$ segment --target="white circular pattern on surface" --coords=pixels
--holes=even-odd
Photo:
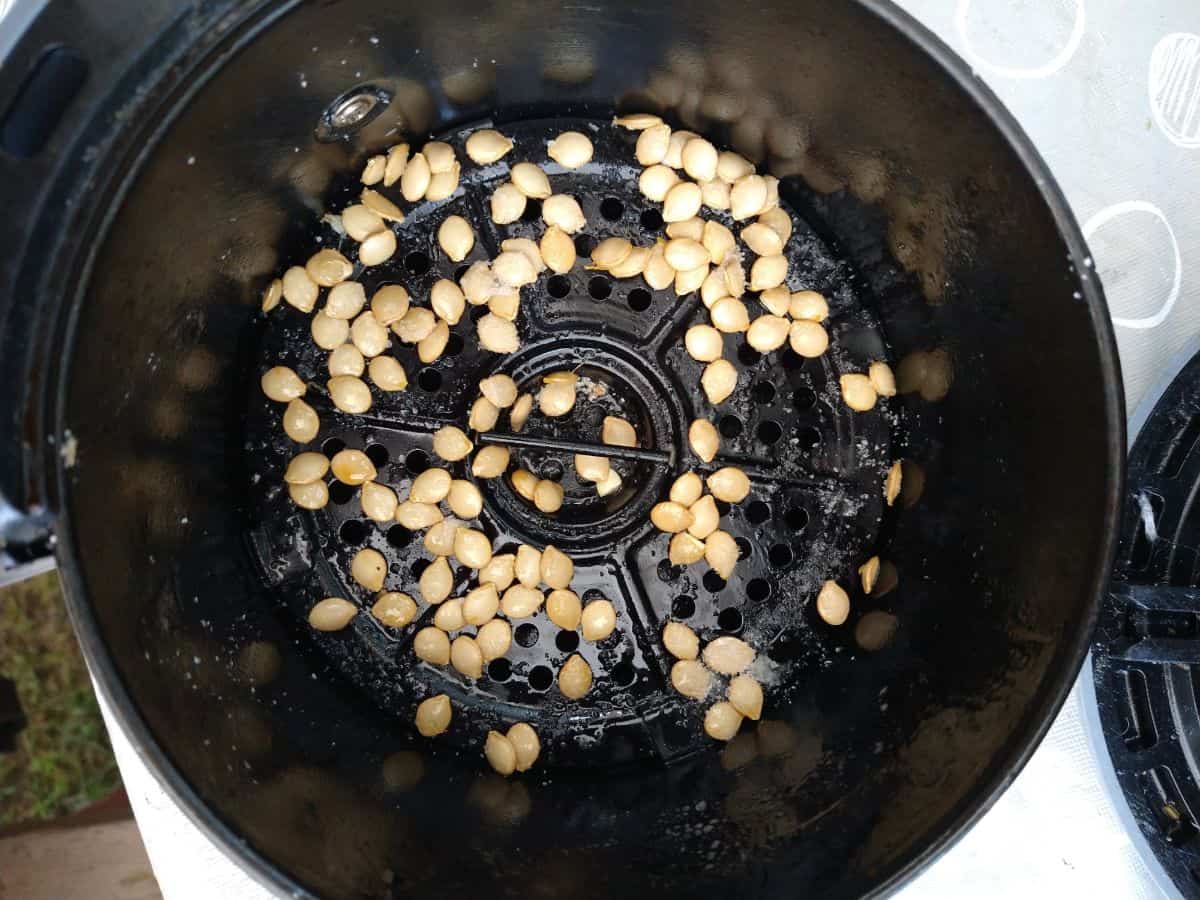
[[[1139,246],[1139,242],[1145,240],[1146,232],[1123,229],[1107,247],[1092,238],[1113,220],[1132,214],[1147,214],[1157,219],[1165,229],[1174,263],[1170,286],[1165,299],[1153,314],[1128,317],[1113,315],[1113,325],[1134,329],[1152,329],[1167,319],[1179,296],[1182,280],[1182,259],[1175,233],[1164,213],[1154,204],[1141,200],[1132,200],[1111,205],[1094,214],[1083,226],[1084,237],[1092,244],[1092,251],[1106,258],[1103,276],[1110,307],[1114,310],[1122,307],[1133,310],[1155,292],[1143,282],[1155,275],[1142,268],[1146,262],[1164,258],[1164,253],[1146,252],[1153,249]]]
[[[1191,149],[1200,147],[1200,35],[1188,33],[1171,33],[1159,40],[1151,54],[1148,76],[1149,101],[1154,121],[1170,141],[1180,147]]]
[[[1014,79],[1034,79],[1048,77],[1063,68],[1072,58],[1080,44],[1085,30],[1086,18],[1084,0],[1074,0],[1075,14],[1072,30],[1065,44],[1052,58],[1043,64],[1031,67],[1016,67],[1002,65],[991,61],[980,55],[973,46],[969,36],[969,19],[972,0],[959,0],[954,19],[955,28],[961,44],[962,53],[972,65],[991,74]]]

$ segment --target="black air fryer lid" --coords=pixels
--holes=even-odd
[[[1200,897],[1200,354],[1194,347],[1174,376],[1145,400],[1130,424],[1135,439],[1130,450],[1121,537],[1110,590],[1102,604],[1091,659],[1102,739],[1110,756],[1116,780],[1138,833],[1132,835],[1153,871],[1154,858],[1182,896]]]

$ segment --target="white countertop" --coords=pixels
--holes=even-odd
[[[1130,411],[1158,378],[1164,365],[1200,334],[1200,289],[1183,274],[1190,248],[1200,247],[1200,217],[1193,212],[1200,181],[1200,10],[1190,0],[902,0],[902,5],[964,56],[1015,114],[1051,166],[1090,242],[1115,321]],[[939,897],[1007,897],[1020,890],[1029,895],[1146,898],[1163,896],[1103,786],[1107,759],[1098,762],[1083,729],[1089,688],[1078,684],[1041,748],[1011,788],[973,830],[901,894],[908,900]],[[105,709],[113,744],[163,895],[171,900],[220,896],[236,900],[271,897],[202,836],[159,787]]]

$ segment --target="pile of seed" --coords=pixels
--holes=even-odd
[[[698,292],[711,322],[689,328],[683,342],[688,355],[705,364],[700,385],[711,405],[723,404],[738,388],[738,370],[723,355],[723,335],[744,332],[749,345],[764,355],[789,345],[800,357],[817,358],[829,347],[827,299],[813,290],[789,291],[786,248],[792,232],[791,218],[778,206],[778,178],[757,174],[753,164],[689,131],[674,131],[655,115],[617,117],[615,126],[638,132],[634,154],[642,167],[639,191],[661,207],[667,237],[642,248],[619,236],[597,243],[586,267],[619,278],[641,277],[656,291],[672,287],[680,297]],[[588,224],[576,199],[555,192],[547,173],[534,162],[520,161],[490,197],[490,217],[501,226],[519,221],[530,199],[538,199],[545,228],[539,240],[506,239],[494,260],[473,262],[457,282],[439,279],[424,307],[402,285],[388,284],[368,298],[351,261],[336,249],[322,249],[266,286],[261,308],[268,313],[282,301],[311,316],[311,339],[328,353],[326,391],[337,410],[358,416],[371,410],[373,391],[404,391],[409,382],[402,364],[388,353],[393,337],[415,347],[422,364],[436,362],[468,305],[488,307],[475,326],[480,348],[505,355],[518,351],[521,291],[545,271],[567,274],[577,262],[573,236]],[[605,640],[616,627],[617,610],[606,598],[584,604],[570,586],[575,564],[557,548],[522,545],[514,553],[494,554],[489,537],[476,525],[484,503],[478,487],[445,468],[430,468],[414,479],[405,498],[378,481],[375,467],[364,453],[345,448],[330,459],[316,451],[301,452],[290,461],[283,476],[292,500],[302,509],[319,510],[329,502],[326,474],[358,489],[364,516],[424,533],[424,548],[435,558],[420,574],[415,593],[435,614],[412,638],[416,658],[475,680],[511,647],[511,624],[544,608],[552,622],[591,641]],[[404,143],[366,161],[360,198],[333,220],[357,245],[357,262],[365,268],[380,265],[398,250],[393,224],[404,222],[404,211],[375,187],[396,188],[407,203],[447,200],[458,188],[462,164],[450,144],[430,140],[416,154]],[[463,429],[447,425],[433,435],[433,451],[448,464],[467,463],[475,479],[503,478],[511,463],[508,449],[492,444],[477,448],[469,435],[494,430],[506,410],[511,432],[520,432],[534,412],[554,419],[574,409],[579,379],[572,371],[545,374],[535,398],[502,373],[482,380]],[[736,542],[719,524],[717,501],[739,504],[751,491],[745,472],[725,465],[703,478],[694,470],[681,475],[651,512],[653,526],[671,535],[667,551],[672,565],[703,562],[728,581],[739,556]],[[669,622],[663,632],[664,647],[676,658],[670,682],[684,696],[701,700],[712,690],[713,675],[727,677],[726,698],[708,708],[704,730],[718,740],[732,739],[744,717],[759,718],[763,688],[748,672],[757,652],[740,638],[719,637],[700,650],[697,634],[681,623]],[[353,556],[350,575],[375,598],[369,611],[387,629],[407,628],[418,616],[418,600],[403,591],[387,589],[387,560],[369,547]],[[299,445],[314,441],[321,427],[317,413],[303,398],[310,386],[290,369],[278,365],[261,376],[265,396],[284,405],[282,430]],[[505,733],[488,732],[483,755],[503,776],[531,768],[541,751],[538,736],[529,724],[517,721]],[[852,410],[865,411],[897,390],[888,364],[876,360],[866,373],[841,376],[841,395]],[[513,490],[543,514],[555,515],[564,501],[561,485],[519,468],[509,475]],[[490,166],[507,156],[515,144],[495,129],[472,132],[464,146],[471,163]],[[567,131],[548,143],[547,156],[567,170],[590,162],[594,148],[585,134]],[[622,481],[605,456],[575,454],[575,470],[602,497],[619,490]],[[451,261],[462,262],[477,240],[469,222],[453,214],[442,221],[436,239]],[[329,596],[310,609],[309,622],[320,631],[343,630],[360,611],[357,603]],[[418,705],[415,727],[427,738],[446,732],[453,718],[450,699],[442,693]],[[594,673],[576,653],[561,666],[556,683],[564,698],[579,700],[590,691]],[[816,599],[817,612],[831,625],[843,624],[849,615],[849,597],[835,581],[827,581]],[[716,459],[721,441],[712,422],[697,418],[688,429],[688,446],[705,465]],[[600,439],[609,446],[638,447],[634,425],[611,415],[602,424]],[[475,573],[467,593],[454,599],[450,558]],[[865,592],[880,578],[881,561],[875,556],[858,570]],[[890,506],[900,491],[900,463],[889,470],[884,493]],[[702,217],[703,209],[724,211],[743,226],[737,235],[719,221]],[[763,311],[752,318],[745,299],[753,291]]]

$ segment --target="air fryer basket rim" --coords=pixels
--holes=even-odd
[[[1106,498],[1102,563],[1092,575],[1090,604],[1085,627],[1062,642],[1054,668],[1011,739],[1007,762],[996,766],[976,787],[976,800],[947,823],[940,835],[876,888],[875,895],[889,894],[944,853],[989,809],[1014,780],[1041,741],[1068,694],[1085,657],[1102,590],[1106,584],[1115,551],[1116,526],[1124,474],[1125,420],[1121,380],[1114,335],[1099,280],[1093,277],[1079,283],[1099,345],[1098,354],[1104,382],[1104,405],[1110,428],[1103,449],[1109,470],[1115,474]],[[202,832],[263,886],[295,896],[312,895],[246,842],[236,831],[206,804],[151,733],[103,644],[96,618],[85,598],[84,584],[77,560],[72,523],[64,517],[59,523],[59,557],[68,608],[97,687],[125,731],[132,747],[168,794]],[[1048,167],[1008,110],[962,59],[920,23],[887,0],[856,0],[857,4],[929,57],[984,113],[1032,179],[1070,252],[1077,271],[1083,271],[1087,250],[1081,231]],[[169,108],[156,125],[164,130],[216,68],[217,57],[240,48],[295,5],[289,4],[263,15],[255,13],[228,31],[193,64],[197,75],[183,92],[176,88],[165,91]],[[144,146],[134,148],[126,159],[114,161],[113,171],[122,171],[122,189],[112,194],[120,202]],[[57,384],[54,399],[54,432],[63,433],[66,398],[66,383]],[[54,494],[60,498],[67,496],[66,471],[55,454]],[[184,42],[191,37],[187,29],[172,30],[171,37]],[[183,81],[187,74],[177,70],[171,77]],[[108,215],[97,230],[106,229]]]

